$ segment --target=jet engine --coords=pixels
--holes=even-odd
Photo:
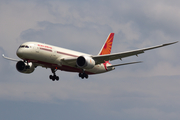
[[[35,69],[35,68],[32,62],[29,62],[27,65],[27,63],[22,61],[18,61],[16,65],[16,69],[20,72],[23,73],[28,73],[26,74],[32,73]]]
[[[79,68],[87,69],[91,69],[95,66],[95,62],[91,57],[87,56],[80,56],[79,58],[78,56],[76,63]]]

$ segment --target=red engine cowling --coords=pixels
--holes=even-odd
[[[91,69],[95,66],[95,62],[91,57],[87,56],[80,56],[79,58],[78,56],[76,63],[79,68],[86,69]]]
[[[34,64],[30,62],[29,64],[28,62],[28,64],[22,61],[18,61],[16,65],[16,69],[20,72],[23,73],[28,73],[26,74],[32,73],[35,69],[34,65],[32,65]]]

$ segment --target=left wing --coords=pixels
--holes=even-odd
[[[154,46],[152,47],[148,47],[146,48],[140,49],[129,51],[117,53],[112,54],[100,55],[92,56],[88,56],[95,60],[95,64],[98,65],[96,64],[104,63],[106,61],[110,61],[118,59],[120,59],[131,56],[141,54],[148,50],[154,49],[166,46],[177,43],[178,41],[170,43]],[[77,56],[76,58],[72,57],[70,58],[63,58],[62,57],[61,62],[63,62],[67,64],[71,65],[75,67],[76,65]],[[123,64],[119,64],[117,65],[113,65],[116,66],[125,65]],[[140,62],[134,62],[130,64],[138,63]]]
[[[120,59],[131,56],[135,55],[138,56],[136,55],[141,54],[148,50],[154,49],[166,46],[177,43],[178,41],[170,43],[169,43],[155,46],[146,48],[140,49],[129,51],[117,53],[105,55],[101,55],[93,56],[92,57],[96,62],[96,64],[104,63],[105,61],[109,61],[110,59],[110,61],[118,59]]]

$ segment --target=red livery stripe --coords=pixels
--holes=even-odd
[[[44,48],[39,48],[42,50],[43,50],[47,51],[52,52],[52,50]]]

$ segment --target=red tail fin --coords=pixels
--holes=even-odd
[[[111,52],[112,45],[114,36],[114,33],[110,33],[108,37],[101,50],[99,53],[99,55],[101,55],[110,54]]]

